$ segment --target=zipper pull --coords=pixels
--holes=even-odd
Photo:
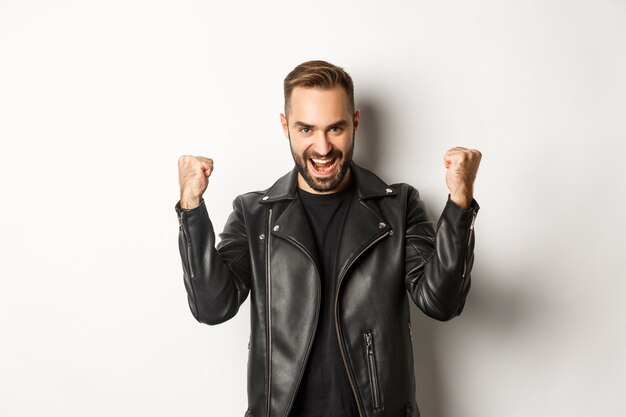
[[[465,278],[467,272],[467,268],[469,259],[469,248],[474,231],[474,226],[477,215],[477,211],[474,209],[472,209],[472,218],[469,230],[468,238],[465,250],[464,265],[462,276],[462,278]]]
[[[373,355],[372,340],[371,334],[370,333],[366,333],[365,335],[366,345],[366,350],[368,355]]]
[[[475,221],[477,216],[477,211],[474,209],[472,210],[473,214],[470,226],[470,230],[473,230],[474,228]]]

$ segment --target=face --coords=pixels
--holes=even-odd
[[[298,172],[298,186],[308,192],[322,194],[337,192],[346,186],[350,178],[349,165],[352,158],[355,134],[359,119],[359,111],[352,113],[346,92],[339,85],[331,89],[297,87],[293,89],[287,116],[281,113],[281,122],[285,136],[289,139],[291,150]]]

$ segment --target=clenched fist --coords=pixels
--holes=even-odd
[[[444,156],[444,164],[447,170],[445,178],[447,187],[450,191],[450,198],[454,203],[463,208],[470,208],[473,197],[473,184],[475,179],[482,155],[478,150],[459,147],[455,147],[448,150]]]
[[[213,160],[200,156],[182,155],[178,161],[180,193],[180,204],[181,208],[186,209],[194,208],[200,205],[200,200],[208,185],[208,181],[213,169]]]

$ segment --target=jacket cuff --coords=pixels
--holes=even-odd
[[[480,207],[476,200],[473,198],[469,208],[463,208],[459,206],[452,200],[451,201],[451,196],[449,193],[448,195],[446,207],[449,205],[457,209],[458,211],[463,212],[471,212],[475,211],[477,212],[480,208]]]
[[[176,210],[180,231],[182,232],[183,223],[190,227],[193,225],[199,225],[204,228],[208,220],[208,213],[205,204],[204,199],[200,199],[200,205],[191,209],[185,209],[180,206],[180,201],[177,202],[175,206],[175,212]]]
[[[462,208],[452,201],[448,193],[448,198],[439,221],[439,226],[445,218],[450,224],[463,229],[472,226],[472,227],[480,207],[476,200],[472,199],[470,207],[466,208]]]
[[[195,207],[191,209],[185,209],[180,206],[180,200],[176,203],[175,208],[175,210],[178,215],[178,217],[182,217],[183,213],[190,214],[190,215],[200,211],[204,207],[205,203],[203,198],[201,198],[199,206]]]

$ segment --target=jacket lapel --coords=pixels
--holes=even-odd
[[[390,226],[382,216],[372,200],[395,196],[396,192],[390,188],[372,172],[366,170],[351,162],[351,172],[356,191],[347,213],[339,245],[338,260],[339,271],[343,271],[349,267],[353,261],[379,238],[390,232]],[[260,202],[266,204],[290,201],[286,208],[276,216],[271,226],[274,235],[287,239],[298,246],[313,259],[317,259],[317,253],[316,246],[304,208],[300,200],[296,195],[297,177],[297,171],[295,167],[292,171],[281,178],[261,196]]]
[[[303,250],[317,263],[318,256],[316,246],[310,224],[304,208],[299,198],[295,198],[283,212],[279,216],[272,226],[275,236],[279,236],[288,240],[300,247]]]
[[[356,192],[347,213],[342,232],[338,255],[338,271],[340,276],[346,273],[348,269],[358,256],[368,249],[381,237],[389,233],[390,227],[388,223],[382,216],[373,200],[379,198],[395,195],[395,191],[390,189],[385,183],[372,173],[352,163],[351,168],[356,187]]]
[[[347,214],[344,224],[338,251],[338,274],[344,274],[354,260],[382,235],[388,233],[389,228],[384,220],[379,217],[367,204],[355,196],[352,201]]]
[[[270,226],[274,235],[286,239],[296,245],[314,260],[317,259],[317,253],[316,246],[304,208],[299,198],[296,197],[297,177],[297,169],[294,167],[291,172],[286,174],[264,193],[259,202],[263,204],[269,204],[276,209],[273,222]],[[281,212],[281,207],[284,207]]]

